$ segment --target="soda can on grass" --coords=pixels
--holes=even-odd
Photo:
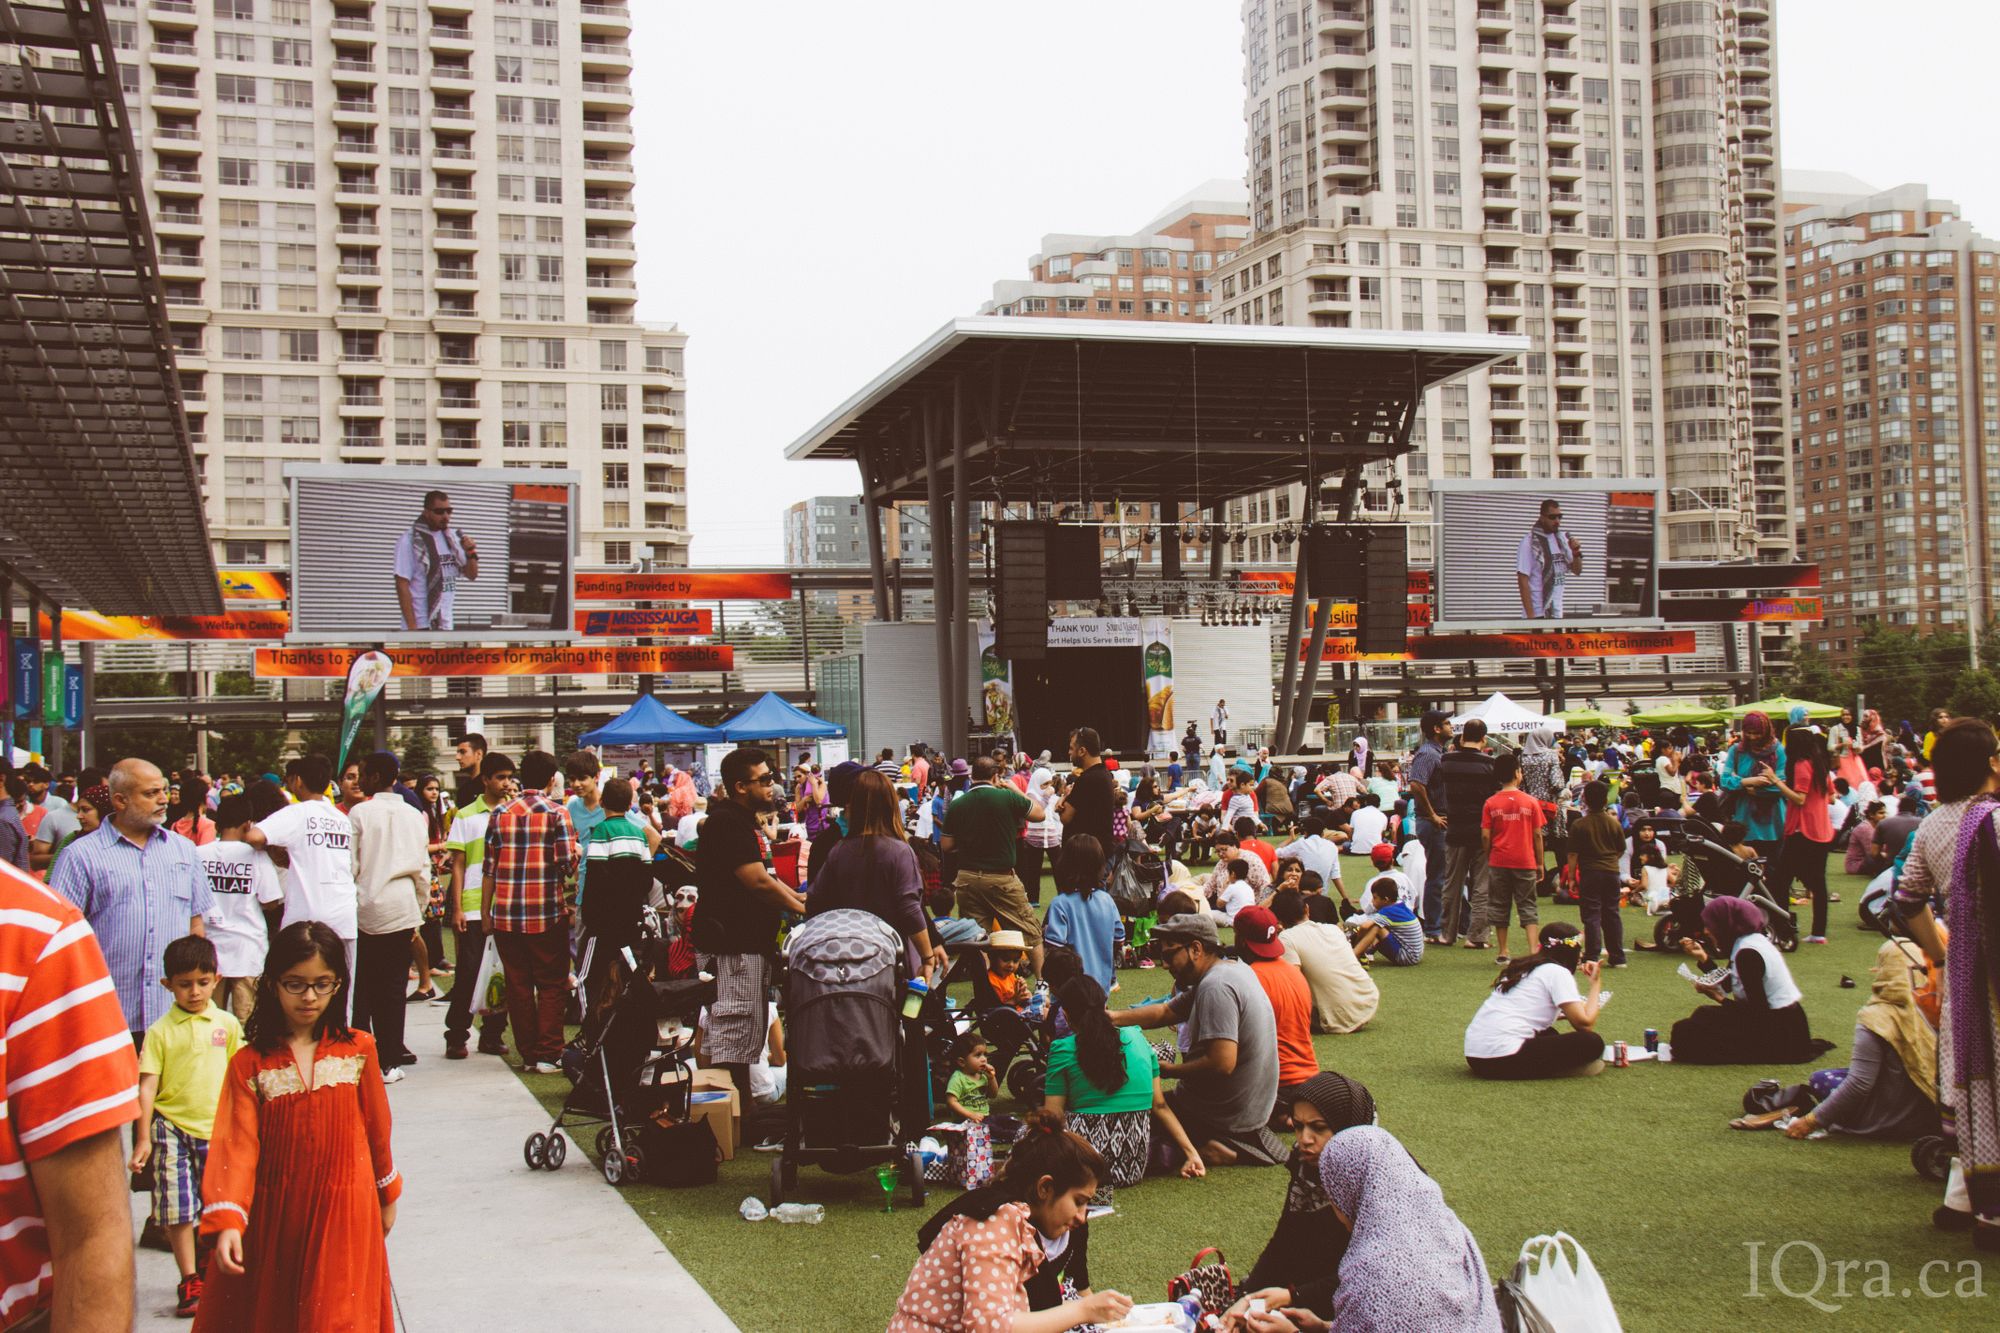
[[[1657,1029],[1649,1027],[1645,1029],[1643,1034],[1645,1049],[1649,1052],[1657,1052],[1659,1044],[1659,1033]]]
[[[1613,1043],[1612,1050],[1612,1064],[1616,1067],[1624,1068],[1629,1066],[1629,1044],[1621,1040]]]

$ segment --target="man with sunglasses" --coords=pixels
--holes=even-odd
[[[778,931],[782,912],[805,913],[804,899],[772,873],[769,843],[758,829],[758,816],[774,808],[775,777],[767,754],[759,748],[735,748],[721,759],[721,786],[711,794],[696,850],[698,896],[692,927],[693,942],[704,968],[716,978],[717,994],[710,1006],[703,1044],[704,1059],[710,1065],[728,1071],[746,1109],[754,1103],[749,1068],[762,1054],[768,1023],[766,1004],[773,981]]]
[[[411,632],[452,631],[455,589],[460,580],[476,580],[480,571],[477,545],[468,533],[451,528],[452,504],[446,491],[426,491],[419,519],[398,539],[393,572],[403,629]]]

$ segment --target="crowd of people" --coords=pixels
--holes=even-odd
[[[0,949],[20,959],[0,1021],[71,995],[62,1020],[10,1035],[5,1055],[19,1214],[46,1216],[68,1262],[0,1245],[0,1317],[80,1299],[75,1275],[116,1275],[125,1218],[89,1193],[149,1172],[157,1222],[182,1274],[180,1308],[202,1327],[308,1327],[331,1303],[387,1323],[386,1235],[399,1193],[384,1090],[420,1062],[405,1038],[409,1003],[446,1005],[444,1060],[514,1051],[526,1072],[556,1073],[568,1029],[649,907],[664,921],[673,969],[714,978],[699,1042],[765,1131],[784,1044],[776,974],[790,924],[838,908],[873,913],[904,943],[904,972],[941,985],[969,952],[977,1019],[953,1044],[939,1118],[989,1122],[1006,1160],[1001,1176],[932,1217],[893,1328],[952,1328],[977,1299],[1029,1311],[1013,1327],[1065,1328],[1118,1318],[1123,1299],[1088,1282],[1088,1208],[1154,1175],[1282,1165],[1290,1175],[1276,1232],[1230,1321],[1241,1328],[1362,1327],[1389,1264],[1420,1258],[1439,1317],[1485,1328],[1492,1300],[1476,1245],[1354,1079],[1322,1067],[1312,1038],[1379,1021],[1379,968],[1416,968],[1437,948],[1492,950],[1498,973],[1464,1031],[1467,1072],[1497,1080],[1587,1075],[1603,1068],[1605,973],[1629,965],[1620,906],[1657,906],[1681,887],[1672,843],[1699,827],[1742,877],[1703,885],[1697,926],[1679,941],[1702,1002],[1669,1033],[1681,1063],[1804,1063],[1822,1055],[1769,913],[1809,907],[1808,946],[1828,937],[1826,857],[1876,878],[1902,934],[1880,950],[1846,1070],[1821,1072],[1736,1128],[1894,1136],[1955,1132],[1959,1156],[1935,1223],[2000,1248],[2000,1043],[1994,998],[2000,749],[1985,722],[1935,717],[1926,733],[1750,713],[1733,732],[1489,736],[1481,722],[1425,713],[1413,752],[1276,764],[1264,750],[1230,747],[1220,709],[1209,746],[1193,733],[1163,761],[1123,765],[1084,727],[1061,760],[1007,749],[951,759],[922,748],[828,766],[739,747],[711,780],[696,768],[612,774],[595,753],[505,755],[463,736],[455,772],[407,774],[388,752],[336,766],[309,753],[264,776],[168,774],[139,759],[73,774],[10,770],[0,811]],[[1047,1045],[1040,1102],[997,1114],[1010,1062],[1035,1035]],[[1120,969],[1163,970],[1164,999],[1127,999]],[[1539,919],[1551,892],[1577,902],[1581,926]],[[504,1004],[480,993],[489,952],[503,977]],[[661,891],[660,859],[682,858],[684,886]],[[1350,898],[1342,853],[1368,866]]]

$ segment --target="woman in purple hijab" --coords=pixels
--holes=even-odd
[[[1709,947],[1691,939],[1684,941],[1685,950],[1705,967],[1713,959],[1726,960],[1727,966],[1694,983],[1697,991],[1715,1002],[1673,1025],[1670,1038],[1675,1062],[1695,1064],[1751,1064],[1796,1063],[1814,1060],[1832,1044],[1812,1038],[1799,990],[1781,953],[1768,936],[1763,912],[1748,900],[1725,896],[1709,900],[1700,916]]]

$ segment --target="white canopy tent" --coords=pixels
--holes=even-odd
[[[1519,736],[1537,730],[1547,730],[1559,734],[1566,731],[1566,724],[1561,717],[1543,715],[1514,702],[1502,692],[1495,692],[1483,702],[1454,718],[1453,727],[1462,728],[1466,722],[1476,718],[1484,723],[1488,732]]]

